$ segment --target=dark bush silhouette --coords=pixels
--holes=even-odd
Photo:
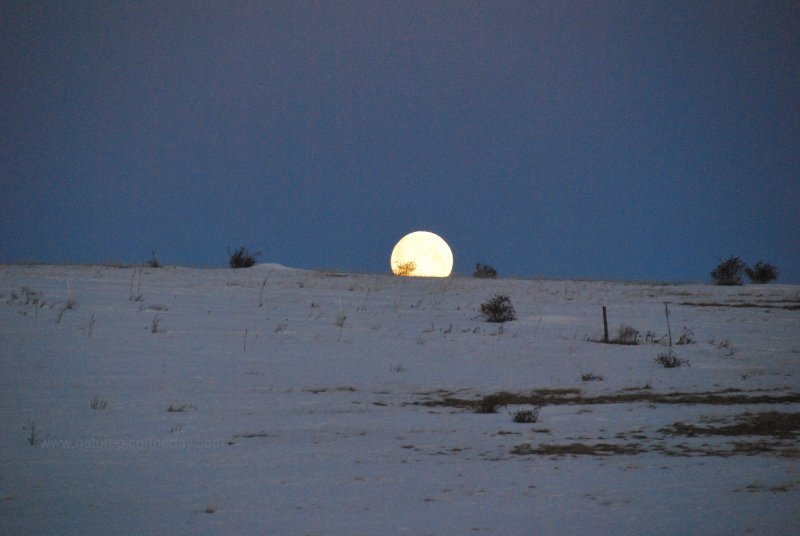
[[[256,257],[260,256],[260,253],[251,253],[246,247],[241,247],[233,252],[228,247],[228,252],[230,257],[229,262],[230,267],[234,269],[252,267],[256,262]]]
[[[730,257],[729,259],[720,263],[711,273],[711,277],[717,285],[725,285],[730,286],[743,284],[741,274],[746,265],[739,257]]]
[[[503,322],[516,320],[516,314],[513,306],[508,296],[498,294],[493,298],[480,306],[481,313],[485,316],[488,322],[502,323]]]
[[[497,271],[492,267],[488,265],[483,265],[479,263],[476,263],[476,268],[473,274],[473,277],[478,278],[497,278]]]
[[[496,270],[487,264],[483,264],[479,263],[475,263],[475,270],[472,274],[472,277],[476,277],[480,279],[497,279],[497,270]]]
[[[752,283],[763,284],[777,279],[778,275],[778,271],[775,266],[768,263],[758,262],[752,267],[744,267],[745,273]]]
[[[397,263],[395,271],[396,275],[401,276],[411,276],[417,270],[417,265],[415,261],[409,261],[405,263]]]

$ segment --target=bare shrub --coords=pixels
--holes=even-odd
[[[684,359],[678,358],[674,351],[670,349],[667,352],[658,354],[656,358],[656,362],[660,364],[666,368],[675,368],[680,367],[685,365],[689,366],[688,360]]]
[[[617,344],[628,345],[635,345],[639,344],[639,338],[640,334],[638,330],[637,330],[631,326],[625,324],[621,324],[619,328],[617,337],[615,341]]]
[[[488,322],[499,323],[516,320],[516,314],[513,305],[508,296],[498,294],[487,302],[480,305],[480,311],[486,318]]]
[[[497,271],[492,267],[488,265],[483,265],[479,263],[476,263],[476,267],[473,273],[473,277],[478,278],[497,278]]]
[[[676,345],[680,345],[695,344],[696,342],[694,331],[690,328],[684,327],[683,332],[676,343]]]
[[[107,406],[107,401],[102,399],[99,399],[96,395],[90,402],[90,408],[94,410],[105,410]]]
[[[410,276],[417,270],[417,265],[415,261],[410,261],[405,263],[397,263],[395,267],[395,274],[399,276]]]
[[[166,410],[168,412],[173,412],[180,413],[198,409],[195,405],[181,403],[176,401],[172,401]]]
[[[253,267],[256,262],[256,257],[261,255],[259,252],[253,253],[248,248],[240,247],[232,252],[228,247],[229,259],[229,266],[235,269]]]
[[[583,382],[596,381],[603,381],[604,377],[601,375],[596,375],[592,373],[582,373],[581,377],[581,381]]]
[[[522,423],[526,424],[531,423],[536,423],[538,420],[539,414],[542,407],[541,405],[537,405],[531,409],[520,409],[516,411],[512,414],[512,418],[513,422],[518,423]]]
[[[770,264],[759,261],[752,267],[745,267],[744,269],[745,273],[752,283],[761,284],[765,284],[778,278],[778,271],[776,267]]]
[[[21,287],[21,291],[25,299],[25,305],[31,304],[35,306],[38,306],[44,295],[43,292],[34,291],[30,288],[26,286]]]
[[[739,257],[732,257],[720,263],[710,274],[716,285],[732,286],[743,284],[741,274],[746,265]]]

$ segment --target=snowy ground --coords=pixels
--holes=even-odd
[[[735,287],[530,280],[424,279],[298,271],[272,264],[241,270],[0,265],[0,533],[9,534],[501,534],[796,534],[800,497],[800,287],[776,284]],[[495,325],[480,318],[479,305],[498,293],[509,295],[519,320]],[[606,306],[612,339],[621,323],[641,331],[642,344],[629,346],[593,342],[603,336],[601,306]],[[665,302],[669,302],[673,342],[684,335],[695,342],[672,347],[690,366],[663,368],[654,358],[667,350]],[[475,413],[476,400],[502,391],[516,395],[495,413]],[[543,403],[536,424],[513,423],[511,413]]]

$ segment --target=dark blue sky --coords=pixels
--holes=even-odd
[[[74,2],[3,2],[0,6],[0,261],[144,261],[155,247],[162,263],[195,266],[226,266],[228,246],[246,245],[263,253],[262,260],[303,268],[331,268],[362,272],[388,272],[391,249],[403,235],[414,230],[432,230],[452,245],[456,273],[469,274],[477,261],[495,266],[501,276],[583,277],[708,282],[710,269],[729,255],[776,264],[783,282],[800,283],[800,5],[797,1],[535,2],[244,2],[240,1],[144,2]]]

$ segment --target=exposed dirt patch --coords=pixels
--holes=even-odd
[[[310,388],[305,390],[313,394],[317,394],[331,392],[356,392],[358,389],[352,386],[341,386],[337,387],[330,388],[332,387]]]
[[[623,444],[625,445],[604,443],[591,444],[575,443],[561,445],[553,444],[549,445],[541,444],[537,447],[533,447],[527,443],[516,445],[509,453],[517,455],[552,455],[556,456],[571,455],[588,455],[597,456],[620,455],[624,454],[629,455],[633,455],[645,452],[647,451],[640,448],[638,444]]]
[[[800,310],[800,303],[793,301],[784,300],[761,303],[747,302],[730,303],[712,302],[681,302],[680,305],[699,307],[722,307],[745,308],[758,308],[794,310]]]
[[[798,442],[800,435],[800,412],[761,411],[757,412],[750,410],[732,417],[702,417],[695,423],[677,422],[658,428],[659,425],[641,427],[614,433],[615,443],[606,442],[601,429],[593,439],[594,434],[579,438],[582,442],[543,444],[522,443],[510,447],[510,453],[516,455],[569,456],[585,455],[594,456],[632,455],[648,452],[657,452],[666,456],[746,456],[767,454],[793,458],[800,457]],[[430,407],[444,406],[469,410],[478,413],[495,413],[499,407],[514,405],[532,405],[536,406],[563,405],[589,406],[600,404],[645,404],[649,407],[665,404],[724,406],[749,406],[765,404],[800,404],[800,393],[771,390],[754,390],[746,391],[732,388],[713,392],[693,392],[656,393],[648,389],[629,389],[610,394],[591,396],[584,396],[579,389],[536,390],[526,394],[503,391],[473,398],[461,398],[449,393],[441,393],[442,397],[413,402],[412,404]],[[576,410],[578,414],[588,411],[587,406]]]
[[[527,394],[507,392],[503,391],[471,399],[448,396],[442,398],[425,400],[411,403],[430,407],[445,406],[468,409],[481,413],[492,413],[499,407],[506,405],[584,405],[629,403],[730,405],[800,403],[800,393],[777,393],[761,391],[744,391],[736,389],[728,389],[716,392],[656,393],[646,389],[625,391],[606,395],[582,396],[580,389],[563,389],[551,390],[536,390]]]
[[[736,489],[735,492],[747,492],[752,493],[759,492],[784,493],[794,491],[800,488],[800,482],[788,482],[786,483],[773,486],[768,486],[758,483],[752,483],[743,488]]]
[[[734,423],[721,426],[700,426],[677,422],[666,428],[662,428],[659,432],[671,435],[682,435],[690,437],[715,435],[724,436],[772,436],[782,438],[795,438],[800,430],[800,413],[785,413],[770,411],[758,413],[745,413],[737,416]]]

